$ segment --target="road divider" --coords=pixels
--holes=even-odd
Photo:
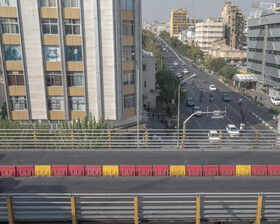
[[[240,177],[259,176],[276,176],[280,177],[280,165],[135,165],[69,165],[20,165],[18,166],[13,165],[9,166],[0,166],[0,178],[29,177],[68,177],[84,177],[82,176],[91,177],[164,177],[211,177],[216,176],[231,177],[236,176]]]

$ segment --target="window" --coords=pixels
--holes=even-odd
[[[61,60],[61,56],[60,47],[58,46],[44,46],[44,60],[47,62],[60,62]]]
[[[126,20],[122,21],[122,35],[127,36],[133,36],[134,34],[134,25],[133,21],[124,21]]]
[[[143,64],[143,71],[146,71],[146,64]]]
[[[22,60],[22,53],[21,46],[19,45],[4,45],[4,49],[5,59],[7,61],[15,61]]]
[[[26,97],[24,96],[13,96],[11,97],[10,98],[10,102],[12,111],[22,111],[27,110],[27,106]]]
[[[40,0],[40,7],[56,7],[56,0]]]
[[[66,46],[66,60],[69,61],[82,61],[82,47],[80,46]]]
[[[72,111],[84,111],[86,110],[85,105],[86,105],[85,101],[85,97],[69,97],[69,109]]]
[[[64,19],[64,24],[65,34],[68,35],[80,35],[80,20],[78,19]]]
[[[122,10],[133,11],[134,9],[134,0],[122,0],[121,2],[121,6]]]
[[[58,34],[58,28],[57,19],[50,19],[46,18],[48,19],[41,19],[41,23],[42,29],[43,34]]]
[[[48,110],[53,111],[62,111],[64,110],[64,106],[63,97],[61,96],[49,96],[48,99]]]
[[[144,88],[148,87],[147,86],[147,82],[145,80],[144,82]]]
[[[131,61],[133,60],[134,48],[131,46],[124,46],[123,49],[123,56],[122,54],[123,61]]]
[[[17,18],[0,18],[1,27],[2,29],[1,33],[4,34],[17,34],[19,33],[18,22]]]
[[[17,6],[17,2],[16,1],[18,0],[0,0],[0,6]]]
[[[134,71],[124,71],[123,74],[123,85],[133,85],[135,81],[134,75]]]
[[[46,85],[49,86],[62,86],[62,76],[61,72],[57,72],[53,71],[54,72],[46,72]]]
[[[7,71],[7,75],[8,83],[9,86],[21,86],[25,85],[23,72],[21,71]]]
[[[280,84],[280,78],[274,77],[275,76],[264,75],[265,78],[272,81],[277,82],[279,82]]]
[[[79,7],[79,0],[62,0],[62,4],[64,8],[75,8]]]
[[[67,79],[68,87],[73,87],[84,86],[84,77],[83,72],[67,72]]]
[[[135,106],[135,94],[131,94],[129,95],[125,95],[124,98],[124,108],[126,109],[130,108],[134,108]]]

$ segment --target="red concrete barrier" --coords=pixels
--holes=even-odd
[[[152,176],[152,166],[150,165],[137,165],[136,177],[137,176]]]
[[[24,165],[22,166],[17,166],[17,177],[29,177],[34,176],[34,166],[32,165]]]
[[[220,165],[219,174],[219,176],[236,176],[236,170],[235,165]]]
[[[280,165],[268,165],[268,176],[280,176]]]
[[[133,165],[120,165],[119,176],[135,176],[135,166]]]
[[[202,176],[202,165],[187,165],[187,176]]]
[[[84,176],[85,174],[85,169],[83,165],[69,165],[69,176]]]
[[[67,165],[52,165],[52,176],[68,176],[68,169]]]
[[[153,168],[153,176],[169,176],[169,166],[167,165],[154,165]]]
[[[267,165],[252,165],[251,176],[267,176],[268,172]]]
[[[204,165],[203,170],[203,176],[218,176],[219,174],[219,166],[217,165]]]
[[[98,177],[102,176],[102,169],[101,165],[88,165],[86,166],[85,167],[85,176]]]
[[[16,177],[16,166],[0,166],[0,177]]]

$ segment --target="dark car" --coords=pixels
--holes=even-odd
[[[224,102],[230,102],[231,100],[230,96],[227,94],[223,94],[222,99]]]
[[[200,107],[198,106],[194,106],[193,109],[193,113],[202,112]],[[194,116],[202,116],[202,113],[199,113]]]
[[[194,106],[195,104],[194,100],[192,99],[194,98],[187,98],[187,103],[186,101],[187,106]]]

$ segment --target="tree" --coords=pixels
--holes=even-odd
[[[238,69],[233,66],[229,65],[227,65],[219,69],[218,73],[224,77],[226,79],[232,79],[235,74],[237,74]]]
[[[190,48],[187,52],[187,56],[191,58],[195,61],[200,60],[198,59],[203,59],[203,52],[199,49],[201,48],[195,47],[194,46]]]
[[[212,70],[216,72],[217,72],[223,67],[227,65],[226,61],[222,58],[215,58],[210,61],[210,66],[211,70]]]
[[[6,119],[7,117],[7,106],[6,102],[4,102],[1,109],[0,116],[3,118],[1,119]]]
[[[170,33],[166,31],[161,31],[159,36],[166,41],[167,40],[170,38]]]

